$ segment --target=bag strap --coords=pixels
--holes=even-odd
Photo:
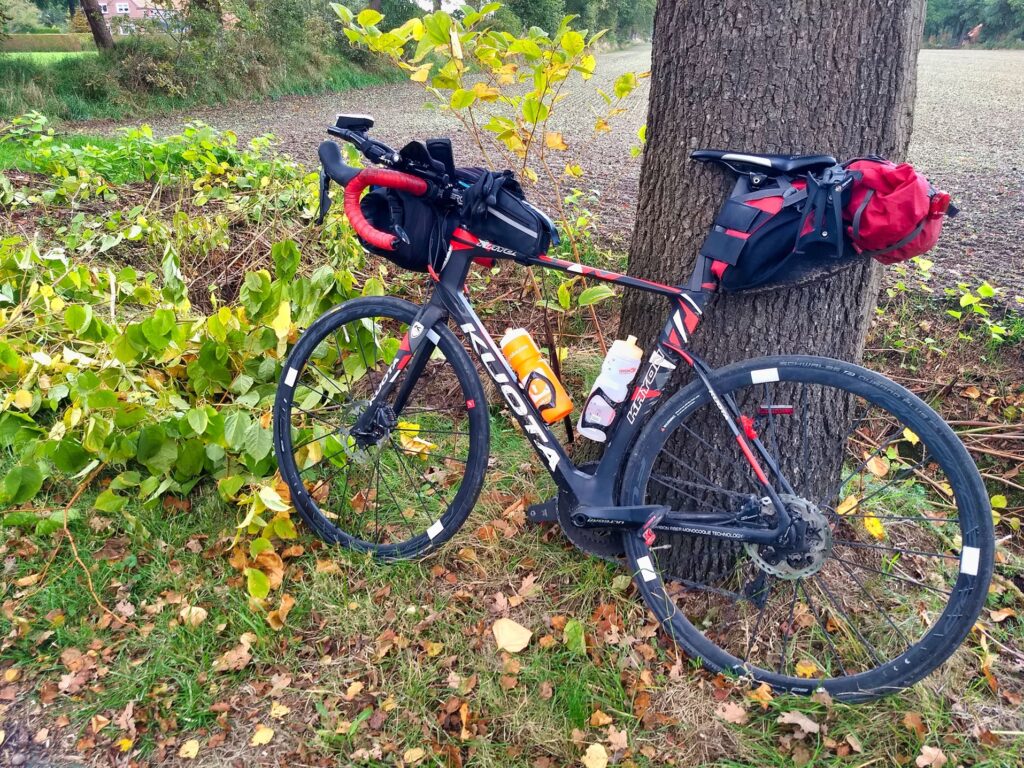
[[[920,221],[918,225],[907,235],[891,246],[881,249],[870,251],[861,251],[860,254],[874,258],[878,256],[886,254],[899,249],[909,244],[919,236],[928,220],[927,216],[926,218]]]

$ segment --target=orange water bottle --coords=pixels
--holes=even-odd
[[[574,409],[570,398],[549,365],[542,357],[539,349],[528,332],[523,328],[508,330],[499,344],[503,353],[518,377],[520,382],[546,422],[553,423],[563,418]]]

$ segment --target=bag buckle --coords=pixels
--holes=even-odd
[[[949,193],[942,191],[936,191],[930,199],[928,219],[937,219],[946,215],[949,210],[951,203],[951,199]]]

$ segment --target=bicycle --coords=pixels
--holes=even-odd
[[[825,688],[836,700],[857,701],[891,693],[918,681],[944,662],[964,640],[984,604],[993,566],[994,536],[987,494],[971,457],[949,426],[924,401],[883,376],[851,363],[811,355],[755,358],[713,370],[686,346],[717,286],[715,261],[701,253],[688,283],[675,287],[542,255],[524,255],[479,238],[462,225],[455,226],[440,264],[428,264],[430,299],[422,306],[388,296],[349,300],[318,319],[300,336],[283,369],[274,411],[274,446],[297,512],[320,538],[387,561],[425,556],[449,540],[466,520],[481,490],[489,453],[489,413],[481,380],[466,347],[473,352],[559,489],[549,513],[575,545],[595,555],[625,561],[639,594],[675,643],[710,669],[802,695]],[[541,416],[462,290],[474,259],[508,258],[522,265],[557,270],[663,296],[671,306],[666,322],[617,415],[597,465],[577,467]],[[358,205],[366,186],[404,190],[447,212],[457,210],[466,189],[451,182],[449,165],[424,161],[421,153],[400,153],[367,136],[372,118],[342,116],[329,132],[351,143],[378,167],[347,167],[333,141],[321,145],[321,219],[327,211],[331,181],[345,188],[345,210],[357,234],[381,247],[399,245],[406,233],[375,230]],[[836,162],[825,156],[746,155],[702,150],[697,159],[725,164],[740,175],[809,174]],[[662,395],[683,367],[693,376],[668,398]],[[711,469],[694,466],[697,452],[717,458]]]

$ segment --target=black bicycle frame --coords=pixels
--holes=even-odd
[[[675,511],[653,506],[634,509],[643,514],[658,514],[655,530],[729,538],[758,543],[775,543],[789,528],[790,517],[761,464],[762,460],[782,483],[785,492],[793,492],[781,477],[778,466],[731,400],[721,397],[710,381],[708,366],[685,346],[699,323],[703,309],[716,286],[707,258],[700,255],[692,277],[686,287],[675,287],[542,255],[535,257],[515,256],[516,263],[568,272],[594,279],[662,295],[674,306],[643,369],[633,383],[627,406],[614,423],[596,470],[585,473],[574,464],[539,413],[501,351],[470,304],[463,288],[472,260],[501,253],[499,248],[458,228],[440,271],[429,270],[435,290],[412,324],[393,363],[383,377],[373,400],[388,396],[403,369],[410,368],[396,396],[395,409],[399,413],[434,347],[433,326],[453,319],[561,491],[567,492],[581,509],[629,509],[618,504],[616,482],[640,430],[657,405],[680,361],[691,367],[712,398],[775,509],[777,522],[773,528],[725,525],[710,521],[707,513]]]

